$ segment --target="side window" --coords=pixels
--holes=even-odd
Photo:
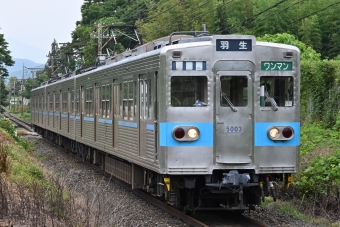
[[[64,91],[62,98],[62,103],[63,101],[62,106],[62,110],[63,112],[67,112],[68,111],[67,108],[67,97],[68,99],[67,91]]]
[[[41,100],[41,109],[43,112],[44,106],[44,96],[42,93]]]
[[[123,119],[128,120],[133,120],[133,119],[135,115],[134,101],[135,99],[135,89],[136,83],[133,81],[124,81],[123,84],[121,92],[122,100],[122,105]]]
[[[71,100],[70,104],[71,102],[71,108],[70,106],[71,112],[71,114],[74,114],[74,90],[72,90],[71,93]]]
[[[59,111],[59,109],[60,95],[57,93],[56,92],[55,99],[55,111]]]
[[[207,101],[207,77],[203,76],[172,76],[171,79],[171,106],[176,107],[198,107],[196,106],[202,107],[207,106],[208,102]]]
[[[118,106],[119,102],[119,84],[115,83],[113,83],[113,90],[114,100],[112,100],[113,102],[113,109],[114,113],[113,111],[114,116],[118,116],[119,114],[119,104]]]
[[[77,89],[76,98],[76,114],[79,115],[80,111],[80,103],[79,105],[80,97],[80,89]]]
[[[110,118],[111,110],[111,105],[112,93],[111,95],[112,91],[112,86],[108,84],[106,87],[106,117],[109,118]]]
[[[101,88],[101,114],[103,118],[109,118],[110,116],[110,111],[111,109],[110,104],[110,100],[112,95],[111,94],[111,85],[107,84],[108,85],[103,85]]]
[[[49,111],[53,111],[53,94],[49,94]]]
[[[221,87],[221,92],[220,105],[223,106],[238,106],[240,107],[249,105],[248,104],[248,80],[247,76],[222,76],[220,77]]]
[[[141,79],[140,82],[140,117],[144,119],[149,119],[151,115],[150,116],[151,104],[152,104],[151,99],[151,79]]]
[[[44,101],[44,107],[45,111],[47,111],[48,105],[48,99],[47,101],[48,97],[47,94]]]
[[[275,104],[280,107],[286,106],[284,107],[289,107],[293,106],[293,87],[294,89],[293,77],[289,76],[282,76],[278,77],[272,76],[262,76],[260,79],[260,93],[263,93],[263,98],[260,97],[260,105],[263,106],[271,106],[272,104],[273,103],[277,103]]]
[[[85,108],[86,116],[92,116],[93,114],[93,101],[92,103],[93,97],[93,88],[91,87],[86,89],[86,104]]]

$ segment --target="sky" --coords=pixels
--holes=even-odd
[[[58,43],[71,42],[71,32],[75,30],[76,26],[76,21],[81,21],[81,15],[80,8],[84,1],[85,0],[0,0],[0,34],[4,34],[4,37],[7,43],[9,43],[8,48],[11,52],[12,58],[18,58],[30,60],[39,63],[45,64],[48,61],[46,56],[51,49],[51,44],[55,38]]]

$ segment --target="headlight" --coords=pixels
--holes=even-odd
[[[178,126],[174,128],[172,132],[172,135],[174,139],[180,142],[188,141],[188,142],[197,140],[199,138],[200,134],[200,132],[198,128],[194,126]]]
[[[291,140],[294,136],[294,130],[292,127],[288,126],[274,126],[270,128],[269,127],[268,134],[269,139],[273,140],[274,141],[286,141]]]
[[[190,130],[189,128],[187,135],[192,139],[196,139],[199,135],[199,133],[197,129],[195,128],[191,128]]]
[[[280,133],[278,129],[276,128],[271,128],[268,133],[270,138],[275,139],[279,137],[280,135]]]

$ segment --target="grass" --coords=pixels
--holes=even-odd
[[[31,121],[31,117],[29,112],[24,111],[23,114],[23,116],[21,112],[13,112],[12,114],[24,120],[29,122]]]
[[[275,209],[281,212],[295,217],[317,226],[326,227],[339,227],[340,223],[333,210],[328,210],[328,206],[320,203],[323,200],[318,200],[311,196],[303,195],[304,193],[297,187],[306,176],[305,169],[310,168],[316,161],[329,157],[330,160],[336,153],[340,146],[340,134],[338,128],[330,129],[326,129],[321,126],[321,124],[306,124],[301,127],[301,145],[300,149],[301,169],[300,173],[295,175],[294,178],[293,186],[297,192],[295,198],[288,201],[277,200],[277,202],[273,202],[273,198],[265,198],[265,202],[261,204],[265,207]],[[320,191],[318,196],[322,196],[327,199],[329,207],[332,207],[331,199],[330,195],[322,195]],[[313,177],[318,177],[318,173],[313,172],[312,178],[304,179],[308,182],[314,180]],[[332,189],[336,184],[332,183],[328,183],[330,191],[337,191],[336,188]],[[321,179],[323,179],[328,174],[325,174],[332,170],[325,169],[322,173]],[[313,193],[317,188],[310,188]],[[324,166],[322,164],[320,168],[326,166],[326,162]]]
[[[14,135],[14,127],[7,121],[0,119],[0,197],[6,200],[13,199],[12,203],[18,204],[15,206],[6,206],[7,203],[2,205],[2,209],[0,209],[0,216],[2,216],[4,211],[8,215],[21,213],[21,217],[25,218],[27,222],[32,220],[36,221],[39,220],[41,224],[33,223],[29,226],[40,226],[48,220],[57,221],[64,220],[67,226],[74,226],[69,223],[73,221],[66,218],[71,215],[70,209],[73,209],[72,198],[67,190],[58,178],[51,175],[45,174],[40,166],[39,161],[45,158],[34,153],[32,148],[33,144],[21,138]],[[42,213],[49,214],[38,218],[33,215]]]
[[[0,156],[3,157],[0,162],[0,166],[2,167],[2,172],[6,174],[10,178],[15,181],[21,184],[30,185],[33,181],[43,185],[47,183],[43,176],[42,170],[39,165],[35,164],[36,161],[31,157],[32,149],[32,144],[24,139],[18,137],[14,138],[8,133],[1,130],[0,133]],[[4,123],[11,133],[13,130],[4,121]],[[0,121],[3,121],[2,118]]]
[[[278,199],[275,203],[271,197],[270,198],[266,197],[264,203],[262,203],[263,206],[269,208],[278,210],[283,213],[293,216],[301,220],[308,222],[310,219],[308,216],[299,211],[297,207],[295,207],[293,203],[279,200]]]

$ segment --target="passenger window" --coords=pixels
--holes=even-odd
[[[293,77],[287,76],[282,76],[278,77],[272,76],[262,76],[260,79],[260,84],[261,88],[263,85],[264,93],[264,97],[262,103],[260,100],[260,105],[263,106],[271,106],[272,104],[270,101],[271,98],[277,106],[282,107],[284,106],[287,107],[293,106]]]
[[[71,113],[74,114],[74,90],[72,90],[71,93]]]
[[[221,76],[220,79],[221,84],[220,105],[223,106],[236,106],[240,107],[249,105],[248,104],[248,80],[247,76]]]
[[[80,113],[80,103],[79,105],[80,97],[80,91],[81,90],[77,89],[76,98],[76,114],[79,115]]]
[[[172,76],[171,79],[171,106],[176,107],[202,107],[207,106],[207,78],[203,76]]]
[[[57,92],[55,95],[55,111],[59,111],[59,108],[60,96]]]
[[[108,85],[102,85],[101,95],[101,99],[102,117],[105,118],[109,118],[110,114],[110,105],[111,89],[111,85],[106,84]]]
[[[134,102],[135,88],[135,82],[131,81],[125,81],[127,82],[123,82],[123,90],[121,94],[122,94],[122,104],[123,118],[126,120],[133,120],[133,118],[135,114]]]

